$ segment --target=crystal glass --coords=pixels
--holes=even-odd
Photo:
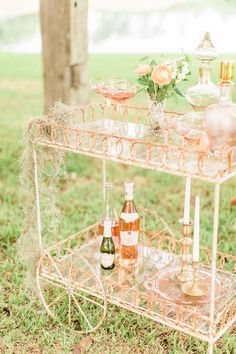
[[[220,99],[218,104],[211,105],[205,109],[206,128],[209,140],[211,150],[214,152],[223,150],[222,148],[234,146],[236,145],[236,104],[232,104],[233,78],[233,62],[226,61],[222,61],[220,71]]]
[[[161,125],[163,122],[165,114],[164,115],[165,100],[160,102],[156,102],[150,99],[149,95],[148,97],[148,106],[150,114],[150,117],[151,129],[154,133],[159,131],[158,130],[160,129]]]
[[[217,53],[215,48],[212,43],[210,38],[210,34],[207,32],[204,37],[202,42],[200,44],[196,49],[194,53],[195,58],[201,61],[199,68],[198,83],[191,87],[187,89],[186,97],[189,103],[193,106],[194,110],[202,110],[209,105],[218,102],[219,96],[219,88],[212,82],[211,77],[211,73],[210,62],[217,58]]]
[[[168,144],[169,137],[169,133],[172,128],[174,130],[178,119],[179,119],[178,115],[175,115],[166,113],[163,115],[163,119],[159,122],[160,126],[162,129],[164,133],[164,144]]]
[[[136,94],[138,90],[138,86],[136,84],[130,83],[126,80],[118,78],[100,78],[91,81],[91,88],[97,93],[105,97],[107,101],[107,103],[111,101],[118,103],[116,104],[120,104],[131,98],[133,98]]]
[[[219,88],[212,82],[211,77],[211,71],[210,62],[217,58],[217,53],[215,48],[212,43],[210,38],[210,34],[207,32],[204,37],[202,42],[200,44],[196,49],[194,53],[195,58],[201,62],[199,67],[198,82],[194,85],[188,88],[186,94],[186,98],[193,108],[193,111],[186,114],[186,118],[191,119],[193,124],[193,129],[200,131],[205,130],[205,124],[204,109],[208,106],[215,103],[219,101]]]
[[[175,122],[174,129],[176,133],[180,138],[182,147],[184,146],[185,136],[189,133],[192,128],[193,124],[192,120],[191,120],[185,115],[183,116],[179,116],[181,117],[176,118]]]

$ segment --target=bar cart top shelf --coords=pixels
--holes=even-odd
[[[48,120],[38,119],[32,121],[29,130],[32,141],[40,145],[76,152],[81,154],[114,161],[126,164],[155,170],[179,176],[190,176],[194,178],[208,181],[212,183],[222,183],[236,175],[236,147],[227,150],[223,148],[220,152],[214,154],[210,151],[203,151],[200,147],[199,143],[201,132],[197,130],[190,130],[184,137],[179,129],[177,135],[174,125],[181,116],[174,113],[165,113],[166,120],[165,129],[154,134],[150,130],[150,113],[146,108],[140,107],[121,106],[100,104],[95,104],[81,107],[76,107],[73,112],[73,122],[69,124],[55,123],[52,114],[52,124]]]

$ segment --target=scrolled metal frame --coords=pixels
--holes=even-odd
[[[41,254],[36,275],[41,299],[48,313],[52,315],[40,289],[40,279],[43,267],[47,267],[47,274],[51,275],[52,284],[60,278],[71,297],[71,283],[74,279],[64,279],[61,273],[55,274],[56,265],[77,252],[72,246],[74,240],[81,241],[81,235],[96,236],[97,224],[93,225],[85,230],[71,236],[55,245],[45,248],[43,243],[41,231],[40,200],[38,180],[38,168],[36,146],[41,145],[103,159],[103,184],[106,180],[106,160],[110,160],[181,176],[188,176],[208,181],[215,185],[212,249],[201,248],[205,265],[209,267],[211,274],[211,282],[210,305],[208,311],[202,313],[195,308],[191,308],[168,301],[154,294],[139,290],[137,283],[131,288],[121,286],[117,296],[115,292],[117,284],[113,281],[112,277],[103,284],[96,274],[92,272],[97,284],[93,289],[85,286],[86,281],[82,284],[74,283],[73,288],[104,299],[104,310],[102,318],[94,328],[90,328],[90,331],[95,330],[105,317],[107,301],[137,313],[201,339],[209,343],[209,354],[213,354],[213,345],[230,327],[236,320],[235,307],[236,301],[235,297],[218,309],[215,294],[216,273],[221,272],[226,277],[232,277],[236,269],[236,256],[217,252],[218,224],[220,189],[220,185],[227,180],[236,175],[236,166],[234,158],[236,147],[227,150],[223,150],[216,156],[212,157],[218,161],[218,167],[209,174],[204,165],[212,156],[210,152],[199,151],[196,139],[186,137],[183,144],[176,144],[174,139],[163,142],[130,137],[89,128],[86,124],[108,116],[117,121],[126,122],[130,119],[137,124],[147,124],[151,118],[146,108],[124,106],[119,112],[114,104],[109,107],[100,104],[83,107],[78,107],[78,125],[69,127],[57,124],[49,124],[43,120],[33,120],[29,126],[29,134],[32,142],[35,171],[35,186],[37,214],[38,237]],[[163,228],[157,231],[142,229],[147,246],[151,246],[153,239],[157,240],[157,249],[172,254],[177,254],[180,247],[180,241],[176,239],[165,221],[158,215],[144,210],[162,222]],[[188,161],[185,157],[189,154],[195,154],[194,169],[191,173],[187,165]],[[90,241],[80,248],[93,246],[93,236]],[[174,155],[175,164],[170,163],[170,154]],[[233,265],[230,272],[226,267],[231,261]],[[85,260],[88,268],[92,271],[90,264]],[[51,265],[46,264],[49,256]],[[128,300],[127,295],[132,297],[132,301]],[[86,269],[84,275],[86,279]]]
[[[236,162],[234,158],[236,147],[232,147],[228,149],[222,148],[222,150],[216,154],[206,151],[199,150],[198,142],[200,138],[185,137],[184,144],[176,145],[175,139],[170,139],[166,142],[157,139],[147,140],[140,138],[134,138],[117,134],[110,134],[105,131],[102,132],[85,126],[95,120],[95,113],[97,109],[100,112],[99,119],[104,119],[108,113],[117,122],[125,122],[129,114],[133,114],[133,121],[138,126],[141,124],[147,124],[150,120],[149,112],[145,108],[124,106],[122,109],[122,113],[118,114],[116,107],[112,105],[108,107],[105,105],[99,104],[76,109],[78,112],[78,125],[69,127],[58,124],[47,124],[47,131],[45,128],[45,123],[41,120],[37,121],[33,121],[30,127],[30,133],[33,140],[39,144],[62,149],[100,158],[107,159],[132,165],[160,171],[180,176],[189,176],[211,182],[220,184],[227,180],[236,174]],[[211,173],[205,166],[208,160],[218,162],[218,167],[215,163],[215,169]],[[176,166],[171,165],[170,155],[175,153]],[[190,173],[189,162],[195,163],[195,171]],[[187,159],[190,154],[195,154],[195,160]],[[155,161],[155,151],[159,156],[159,160]],[[138,149],[143,150],[142,155],[137,154]]]

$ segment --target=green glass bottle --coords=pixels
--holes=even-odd
[[[110,220],[104,220],[104,233],[103,238],[100,249],[100,260],[101,266],[103,269],[110,270],[114,268],[115,264],[114,265],[115,257],[115,247],[112,236],[112,232],[111,227],[112,227],[111,222]]]

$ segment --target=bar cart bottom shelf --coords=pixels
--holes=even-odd
[[[130,269],[125,269],[119,266],[118,261],[115,268],[111,271],[101,270],[99,248],[100,241],[97,235],[98,225],[96,224],[46,249],[39,261],[36,274],[39,295],[43,304],[49,315],[60,322],[68,323],[75,330],[82,333],[86,333],[96,330],[102,323],[106,315],[108,302],[141,315],[210,343],[214,343],[235,321],[235,311],[236,275],[222,268],[235,261],[235,257],[219,253],[218,257],[221,267],[217,271],[217,285],[219,292],[215,299],[214,334],[210,336],[209,301],[197,302],[191,301],[191,297],[185,297],[186,302],[176,301],[175,296],[167,298],[154,285],[159,276],[166,272],[167,276],[171,269],[178,269],[179,263],[178,251],[179,247],[179,240],[174,239],[167,226],[158,231],[141,230],[141,240],[145,239],[145,243],[140,242],[139,251],[139,261],[137,267]],[[210,250],[202,249],[206,256],[201,271],[209,276]],[[79,244],[83,239],[87,240],[80,247]],[[152,245],[154,239],[156,243],[154,248]]]

